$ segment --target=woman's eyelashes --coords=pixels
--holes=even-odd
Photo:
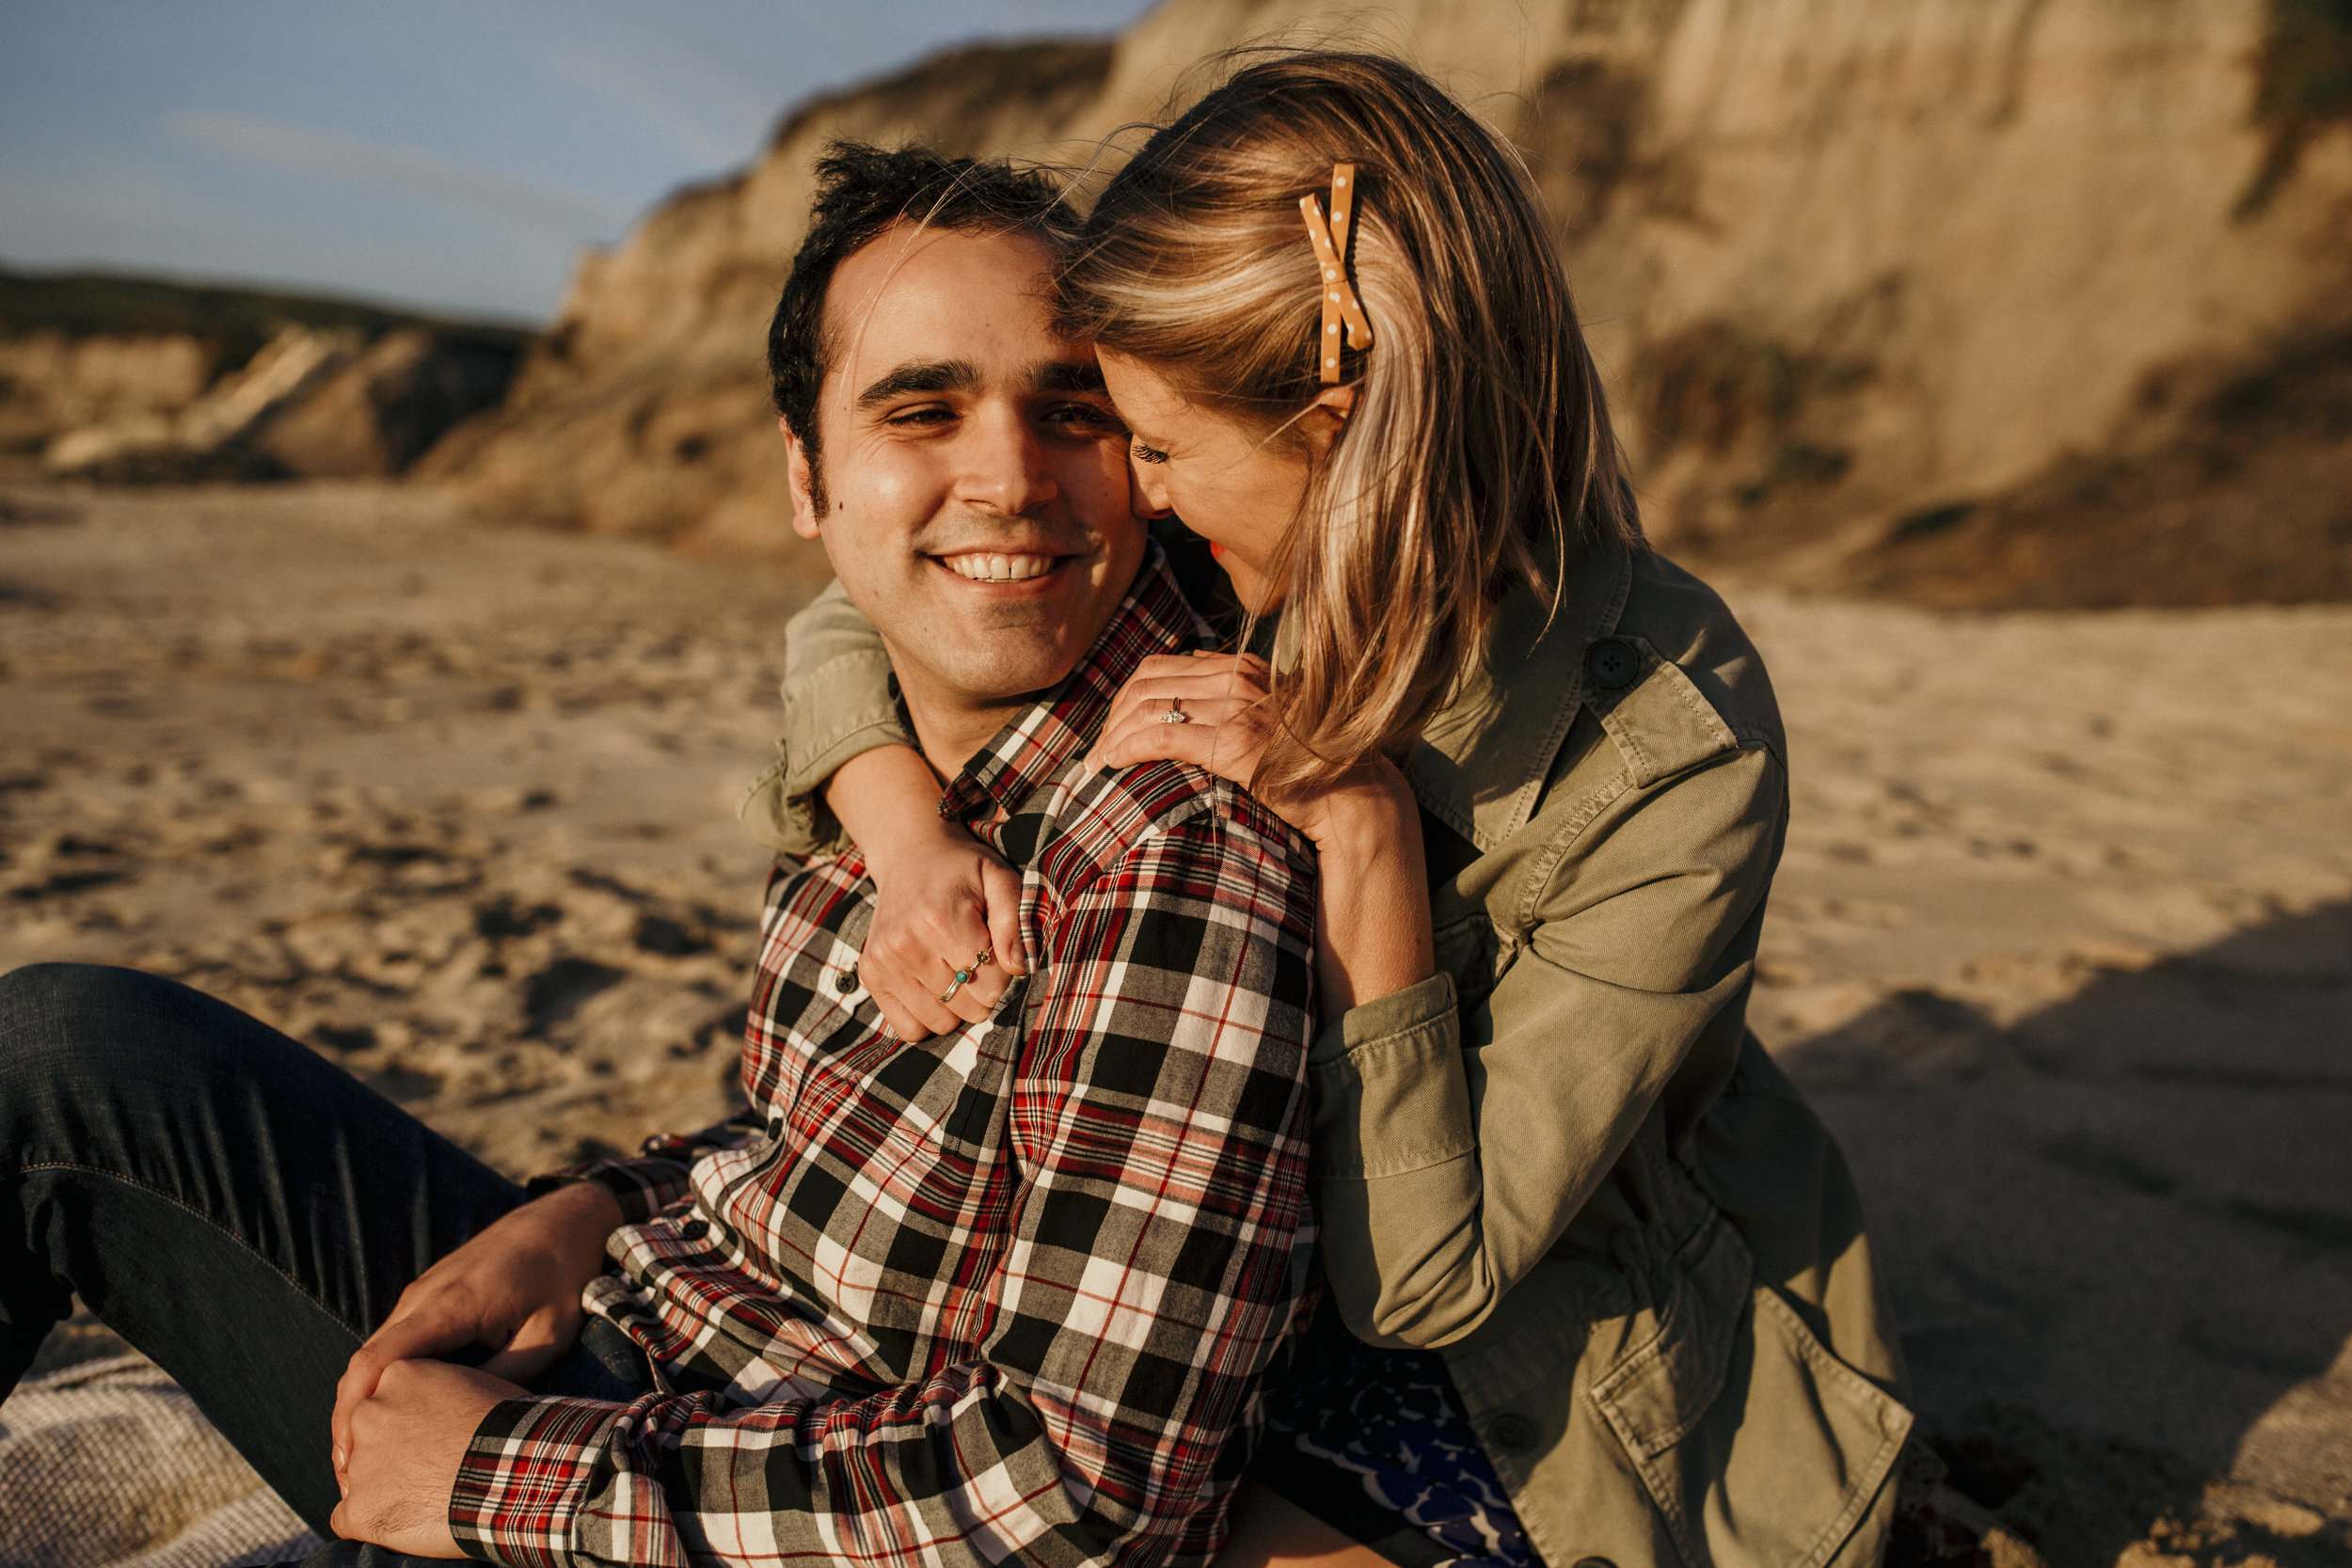
[[[1139,439],[1131,438],[1131,453],[1137,461],[1149,464],[1160,464],[1168,461],[1168,453],[1164,451],[1150,447]]]

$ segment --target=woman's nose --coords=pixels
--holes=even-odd
[[[1175,509],[1168,498],[1164,481],[1131,455],[1128,460],[1131,514],[1139,518],[1150,519],[1171,515]]]

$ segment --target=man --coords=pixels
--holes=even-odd
[[[1020,979],[960,1033],[916,1047],[890,1037],[854,966],[877,892],[856,855],[781,863],[771,879],[743,1069],[750,1110],[726,1127],[550,1178],[524,1196],[301,1049],[196,993],[124,971],[23,970],[0,992],[0,1389],[17,1378],[71,1289],[174,1373],[290,1502],[346,1536],[412,1554],[523,1562],[753,1560],[1202,1561],[1216,1547],[1258,1375],[1298,1317],[1311,1275],[1303,1094],[1313,876],[1301,841],[1243,793],[1172,765],[1089,776],[1079,764],[1111,694],[1138,659],[1188,645],[1195,624],[1127,506],[1123,441],[1088,356],[1053,336],[1042,294],[1068,216],[1036,178],[926,154],[842,148],[822,165],[816,220],[780,304],[771,344],[802,532],[822,540],[846,587],[889,641],[908,718],[946,786],[939,810],[965,818],[1021,875]],[[993,956],[942,955],[952,994]]]

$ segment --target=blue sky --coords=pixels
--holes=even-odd
[[[1146,0],[0,0],[0,262],[20,267],[80,266],[285,284],[482,315],[540,320],[554,307],[579,245],[610,243],[671,189],[748,163],[781,112],[813,93],[885,72],[946,45],[981,38],[1112,33],[1149,8]]]

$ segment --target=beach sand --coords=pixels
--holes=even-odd
[[[2055,1563],[2352,1561],[2352,608],[1967,616],[1798,597],[1731,583],[1728,594],[1767,653],[1788,718],[1797,803],[1751,1008],[1758,1031],[1838,1133],[1861,1180],[1946,1482]],[[0,505],[0,967],[61,958],[137,964],[216,993],[304,1039],[509,1172],[526,1173],[722,1115],[729,1092],[766,856],[734,823],[735,800],[772,752],[784,621],[816,586],[751,562],[693,561],[640,545],[482,526],[418,487],[316,485],[99,493],[16,488]]]

